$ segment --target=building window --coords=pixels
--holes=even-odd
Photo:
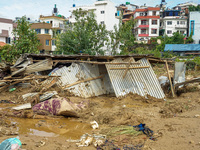
[[[140,12],[140,16],[143,16],[145,14],[141,13]]]
[[[152,29],[151,32],[151,34],[157,34],[157,29]]]
[[[180,34],[184,35],[186,33],[184,31],[180,31]]]
[[[49,40],[46,40],[46,46],[49,46]]]
[[[6,37],[6,43],[9,44],[10,44],[10,37]]]
[[[172,25],[172,21],[167,21],[167,25]]]
[[[157,25],[157,20],[152,20],[152,25]]]
[[[146,29],[141,29],[141,34],[146,34]]]
[[[141,25],[148,25],[148,24],[147,20],[141,20]]]
[[[172,30],[167,30],[167,34],[172,34]]]
[[[57,32],[55,33],[60,34],[61,32],[61,30],[57,30]]]
[[[52,46],[55,46],[56,44],[56,40],[52,40]]]
[[[35,29],[36,33],[39,34],[41,33],[41,29]]]
[[[185,21],[180,21],[180,24],[185,25]]]
[[[49,34],[49,29],[45,29],[45,34]]]
[[[104,24],[104,21],[99,22],[102,24]]]
[[[192,33],[193,36],[194,34],[194,20],[192,20],[191,23],[191,28],[190,35]]]
[[[153,16],[156,16],[156,11],[153,11]]]
[[[101,11],[101,14],[104,14],[105,12],[106,11]]]
[[[179,21],[177,21],[177,25],[179,25]]]

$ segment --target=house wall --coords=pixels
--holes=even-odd
[[[117,14],[117,9],[114,4],[110,1],[96,1],[93,5],[85,6],[72,7],[70,10],[71,14],[74,10],[80,9],[81,8],[82,10],[91,11],[93,10],[95,15],[96,15],[95,19],[96,19],[98,24],[103,23],[106,25],[106,29],[108,30],[112,30],[114,29],[114,25],[118,25],[119,24],[119,20],[115,15],[116,12]],[[69,19],[69,22],[74,23],[75,21],[75,15],[74,17],[73,13]],[[102,15],[101,11],[105,11],[104,12]]]
[[[187,19],[180,19],[168,18],[164,18],[163,21],[163,29],[165,29],[165,34],[170,37],[173,36],[173,33],[178,31],[180,34],[182,30],[183,33],[184,32],[185,35],[187,35]],[[168,25],[167,22],[170,21],[172,22],[172,25]],[[185,23],[186,24],[181,24],[181,21],[184,21]],[[179,23],[179,24],[177,23],[178,21]],[[172,33],[169,33],[170,32]]]
[[[12,20],[8,19],[0,18],[0,41],[7,43],[6,42],[6,38],[10,38],[10,40],[11,42],[14,38],[13,33],[12,35],[13,29],[13,24]],[[6,31],[6,35],[5,33]]]
[[[189,27],[189,35],[192,33],[191,28],[191,22],[194,21],[194,27],[193,34],[192,38],[193,38],[195,44],[200,44],[200,11],[193,11],[195,12],[190,12]]]

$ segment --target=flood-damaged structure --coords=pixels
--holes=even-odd
[[[150,62],[156,62],[165,63],[165,61],[154,57],[150,55],[110,56],[100,56],[78,55],[57,55],[35,54],[23,54],[17,61],[14,66],[10,67],[11,72],[11,76],[5,76],[3,81],[7,86],[24,81],[31,79],[34,76],[30,76],[32,72],[37,75],[36,79],[38,78],[43,79],[42,83],[43,87],[40,92],[41,93],[49,88],[54,85],[56,85],[62,90],[68,92],[73,95],[85,98],[97,96],[107,94],[115,94],[117,98],[124,96],[130,93],[137,94],[146,98],[149,96],[159,99],[164,99],[165,95],[153,70]],[[23,76],[23,79],[18,79],[17,76]],[[0,90],[6,87],[2,86]]]

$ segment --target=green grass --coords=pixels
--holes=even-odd
[[[118,126],[120,127],[115,127],[110,130],[110,132],[108,132],[109,137],[110,136],[121,135],[128,135],[137,136],[143,133],[140,131],[134,130],[136,129],[131,126]]]

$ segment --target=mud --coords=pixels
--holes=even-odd
[[[7,91],[0,94],[0,100],[8,100],[13,103],[0,103],[0,142],[8,138],[19,136],[23,144],[23,149],[32,150],[42,149],[43,150],[63,150],[67,149],[72,150],[78,149],[89,150],[93,150],[98,149],[91,145],[88,147],[77,147],[75,142],[70,142],[68,141],[79,140],[82,135],[87,133],[90,134],[101,134],[106,135],[108,140],[114,142],[112,143],[122,149],[126,145],[133,145],[131,146],[142,144],[144,150],[186,150],[190,149],[195,150],[200,149],[200,135],[198,132],[200,129],[200,93],[198,88],[194,88],[194,86],[186,86],[188,87],[179,91],[179,95],[174,98],[168,98],[165,100],[159,100],[149,97],[146,99],[138,95],[130,94],[128,96],[119,99],[113,96],[106,95],[93,98],[85,99],[71,96],[60,90],[58,95],[67,98],[72,102],[77,103],[84,101],[88,103],[88,105],[86,109],[79,112],[79,118],[70,118],[51,116],[50,115],[46,116],[36,115],[30,110],[14,112],[9,108],[25,102],[20,96],[32,91],[33,89],[27,89],[19,88],[11,93]],[[140,124],[141,123],[145,123],[150,129],[154,131],[154,137],[156,140],[151,140],[144,134],[133,135],[129,134],[109,134],[114,129],[123,126],[131,126]],[[90,122],[96,120],[99,125],[99,129],[92,129]],[[50,90],[57,90],[53,88]]]

